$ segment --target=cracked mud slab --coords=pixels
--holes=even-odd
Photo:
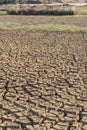
[[[29,32],[7,31],[1,30],[0,33],[0,130],[87,130],[87,33],[78,33],[56,32],[39,31],[33,32],[34,31]]]

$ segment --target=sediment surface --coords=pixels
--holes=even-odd
[[[87,33],[80,32],[78,33],[56,32],[40,31],[32,32],[34,31],[29,32],[9,31],[1,30],[0,33],[0,130],[87,130]]]
[[[29,16],[21,16],[17,15],[19,16],[13,15],[14,16],[10,15],[0,15],[0,22],[3,22],[4,25],[6,22],[14,23],[12,24],[18,23],[22,25],[31,25],[46,24],[60,24],[65,25],[63,24],[67,25],[65,24],[69,25],[67,24],[72,25],[74,25],[82,27],[87,27],[87,17],[82,16],[84,17],[78,17],[80,16],[76,17],[70,16],[71,17],[64,16],[66,17],[59,16],[61,17],[57,16],[56,17],[54,16],[31,16],[33,15]]]

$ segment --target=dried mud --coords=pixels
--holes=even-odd
[[[83,32],[78,33],[56,32],[39,31],[33,32],[27,32],[9,31],[1,30],[0,33],[0,130],[87,130],[87,33],[81,33]]]

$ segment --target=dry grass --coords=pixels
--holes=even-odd
[[[87,15],[87,6],[80,6],[82,7],[77,7],[76,9],[78,13],[78,14],[83,15]]]

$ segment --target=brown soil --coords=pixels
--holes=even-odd
[[[60,16],[62,17],[59,17],[55,16],[57,17],[53,16],[14,16],[4,15],[2,16],[1,14],[0,18],[0,22],[10,22],[14,23],[27,24],[34,24],[32,25],[37,24],[71,24],[79,26],[83,26],[87,27],[87,17],[78,17],[80,18],[76,17],[78,18],[72,16],[68,17],[64,17]]]
[[[83,130],[87,130],[87,38],[87,33],[79,33],[51,32],[43,31],[45,32],[40,31],[34,32],[27,32],[9,31],[1,30],[0,33],[0,129],[3,130]]]

